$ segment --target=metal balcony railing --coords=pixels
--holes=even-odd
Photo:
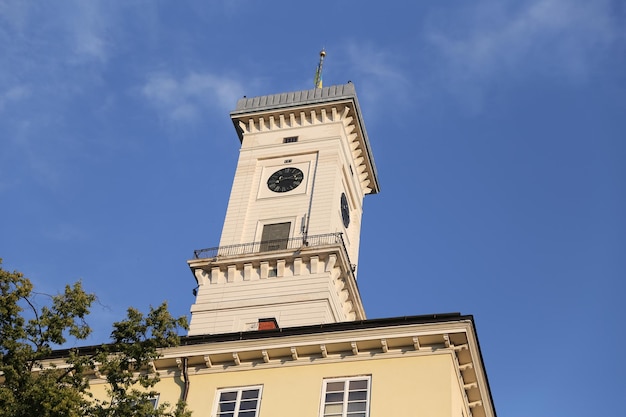
[[[233,256],[282,250],[290,249],[295,250],[303,247],[312,247],[336,244],[341,244],[347,257],[347,251],[343,240],[342,233],[332,233],[328,234],[316,235],[311,236],[263,241],[241,244],[194,250],[194,258],[199,259],[214,258],[220,256]]]

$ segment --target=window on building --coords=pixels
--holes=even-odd
[[[152,406],[156,411],[157,408],[159,399],[159,395],[158,395],[151,397],[148,399]],[[153,416],[152,414],[151,416]]]
[[[364,377],[360,377],[329,379],[325,380],[322,394],[323,402],[320,414],[321,417],[367,417],[369,413],[370,383],[371,378],[368,376]]]
[[[262,252],[275,250],[286,249],[287,247],[291,223],[286,221],[285,223],[281,223],[264,225],[262,233],[260,249]]]
[[[153,407],[154,408],[156,409],[158,404],[159,396],[157,395],[158,396],[150,397],[149,400]]]
[[[283,139],[283,143],[293,143],[298,141],[298,137],[296,136],[292,136],[294,137],[286,137]]]
[[[257,417],[259,412],[262,386],[252,386],[254,387],[234,388],[222,389],[217,391],[217,398],[216,411],[212,414],[216,417]]]
[[[144,415],[145,411],[146,411],[144,406],[145,402],[143,401],[147,401],[153,409],[157,409],[159,399],[159,395],[157,395],[148,397],[139,401],[132,400],[128,400],[127,406],[131,409],[134,414],[141,412],[141,415]],[[121,403],[114,399],[113,404],[117,405],[121,405]],[[149,415],[152,416],[152,414]]]

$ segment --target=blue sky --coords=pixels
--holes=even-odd
[[[359,268],[359,284],[369,318],[459,311],[474,315],[497,411],[500,416],[622,416],[626,369],[622,349],[626,341],[621,316],[626,283],[626,5],[618,0],[570,0],[406,2],[295,1],[92,1],[26,2],[0,0],[0,253],[6,269],[23,271],[42,293],[56,293],[67,283],[81,279],[85,287],[99,296],[91,322],[96,331],[87,344],[106,342],[111,325],[131,305],[143,310],[166,299],[175,315],[188,314],[195,282],[186,264],[194,249],[217,246],[238,155],[238,140],[228,115],[240,98],[311,88],[319,50],[326,47],[324,85],[341,84],[351,80],[356,85],[381,182],[381,194],[366,197]]]

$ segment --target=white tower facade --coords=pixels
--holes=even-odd
[[[269,321],[281,327],[289,327],[366,319],[356,282],[361,220],[364,195],[378,193],[379,186],[370,146],[353,84],[348,84],[252,98],[241,98],[231,116],[241,142],[240,154],[221,237],[219,247],[195,251],[195,257],[188,263],[198,283],[196,300],[191,309],[190,335],[224,333],[257,329]]]

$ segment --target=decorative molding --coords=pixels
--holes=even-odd
[[[464,371],[468,370],[473,369],[473,365],[470,361],[470,363],[462,364],[464,365],[459,365],[459,369],[462,371]]]
[[[471,382],[473,383],[464,384],[463,386],[465,390],[468,390],[478,388],[478,386],[476,382]]]
[[[460,345],[456,345],[452,346],[454,350],[458,352],[459,351],[466,350],[468,349],[468,345],[466,344],[462,344]]]
[[[238,115],[235,119],[242,135],[260,133],[313,126],[321,124],[340,123],[343,127],[353,159],[353,164],[357,172],[363,194],[368,194],[374,191],[370,186],[374,168],[368,166],[366,159],[360,156],[367,152],[367,146],[363,138],[355,111],[350,102],[343,101],[332,104],[318,105],[307,112],[302,108],[288,108],[276,110],[270,113],[251,113]]]
[[[332,306],[332,313],[335,321],[352,321],[365,319],[365,313],[348,257],[341,244],[330,244],[324,246],[299,249],[298,251],[288,249],[280,251],[255,253],[230,257],[222,256],[190,260],[189,264],[196,277],[200,276],[196,301],[192,307],[192,322],[190,334],[199,334],[212,332],[202,320],[194,321],[195,316],[218,310],[212,296],[213,286],[238,286],[245,282],[256,285],[257,291],[263,291],[264,285],[273,286],[283,282],[287,285],[308,285],[309,280],[303,279],[314,274],[328,281],[330,291],[326,294],[328,305]],[[244,302],[238,306],[234,305],[228,308],[252,308]],[[270,277],[270,270],[277,270],[277,277]],[[220,308],[227,308],[221,301]],[[313,324],[304,321],[302,325]]]
[[[480,401],[475,401],[468,404],[470,408],[481,407],[482,407],[483,404],[482,401],[478,400]]]
[[[413,344],[414,349],[418,351],[422,348],[421,347],[419,342],[419,338],[416,336],[412,338]]]
[[[389,349],[388,346],[386,339],[381,339],[381,347],[383,352],[386,353],[387,353]]]

